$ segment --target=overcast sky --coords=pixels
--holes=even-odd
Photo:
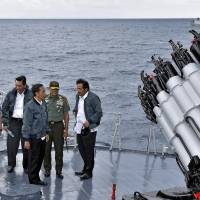
[[[200,0],[0,0],[0,18],[164,18],[187,18],[200,17]]]

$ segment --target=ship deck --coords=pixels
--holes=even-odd
[[[136,191],[145,192],[154,191],[162,189],[177,187],[181,187],[185,185],[183,176],[177,166],[175,159],[172,157],[167,157],[164,159],[159,156],[147,155],[141,152],[123,150],[119,152],[115,151],[110,152],[107,148],[97,148],[96,151],[94,175],[92,179],[81,182],[78,177],[74,177],[74,171],[82,169],[82,162],[79,153],[71,148],[67,151],[67,149],[64,150],[64,166],[63,171],[64,179],[62,180],[56,178],[55,171],[56,170],[52,169],[51,177],[44,179],[48,182],[48,186],[44,187],[29,185],[27,177],[23,172],[21,165],[22,161],[22,155],[20,151],[17,157],[17,165],[14,173],[10,174],[7,173],[7,159],[5,147],[5,144],[1,143],[0,156],[0,199],[27,199],[62,200],[111,200],[112,188],[113,183],[117,184],[116,199],[121,200],[124,194],[131,194]],[[54,159],[54,152],[52,150],[53,166],[55,166]],[[41,177],[44,178],[43,171],[41,171]],[[38,196],[42,194],[41,198]]]

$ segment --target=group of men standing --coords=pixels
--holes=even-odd
[[[64,140],[66,140],[68,136],[69,116],[70,107],[67,98],[64,96],[59,94],[60,85],[56,80],[49,83],[50,92],[47,96],[44,86],[41,84],[35,84],[30,90],[27,84],[25,76],[16,77],[15,84],[15,88],[8,93],[5,98],[2,107],[2,123],[0,120],[0,129],[3,128],[8,133],[7,140],[8,173],[12,173],[16,165],[16,157],[20,142],[21,141],[23,155],[23,166],[24,172],[28,174],[29,181],[31,184],[42,185],[48,185],[40,179],[39,173],[43,164],[45,171],[45,177],[49,177],[51,174],[52,163],[51,165],[51,152],[52,144],[54,142],[56,166],[55,165],[57,178],[63,179],[62,169],[63,167],[63,152]],[[89,83],[85,79],[80,79],[76,81],[77,89],[76,104],[73,112],[76,118],[76,122],[74,130],[77,135],[78,148],[84,163],[83,170],[79,172],[75,172],[75,176],[80,176],[80,180],[91,179],[94,166],[94,150],[96,139],[96,134],[101,121],[102,113],[101,102],[98,96],[90,91]]]

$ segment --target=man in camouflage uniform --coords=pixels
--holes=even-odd
[[[51,154],[52,142],[54,142],[55,153],[56,167],[56,171],[57,177],[63,179],[62,171],[63,163],[63,153],[64,139],[67,139],[68,135],[68,131],[69,115],[68,113],[70,109],[67,99],[67,98],[59,94],[59,83],[55,81],[51,81],[53,82],[50,82],[50,93],[46,98],[49,125],[50,131],[49,136],[49,140],[46,145],[45,157],[44,160],[45,176],[48,177],[50,176],[51,166]]]

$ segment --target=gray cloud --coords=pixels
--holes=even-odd
[[[200,0],[133,0],[0,0],[0,18],[144,18],[165,17],[169,18],[178,17],[199,17]]]

